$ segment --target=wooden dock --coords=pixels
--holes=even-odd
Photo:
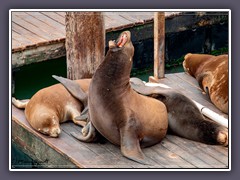
[[[143,165],[132,161],[122,156],[119,147],[114,145],[109,142],[85,143],[79,141],[73,138],[70,134],[70,132],[80,132],[81,128],[70,122],[65,123],[61,125],[62,131],[59,138],[50,138],[37,132],[32,129],[26,120],[24,115],[24,111],[16,108],[12,105],[12,143],[13,143],[22,148],[23,151],[39,163],[39,167],[48,168],[161,168],[159,169],[172,168],[177,169],[182,168],[186,169],[190,168],[217,169],[228,169],[229,165],[229,151],[227,147],[208,145],[196,142],[172,135],[167,135],[165,139],[160,143],[151,147],[145,148],[144,147],[143,152],[152,164],[150,165]],[[175,74],[167,74],[165,78],[160,80],[160,82],[173,88],[181,92],[196,101],[202,104],[221,115],[228,117],[215,108],[210,102],[208,98],[201,91],[195,79],[183,73],[177,73]]]
[[[12,11],[10,16],[11,20],[11,33],[12,39],[11,43],[12,47],[12,67],[14,68],[29,64],[46,60],[58,58],[66,55],[65,44],[65,12],[59,11],[52,11],[54,12],[46,11]],[[135,33],[131,34],[135,41],[153,37],[153,32],[152,28],[154,12],[103,12],[105,23],[106,34],[108,33],[130,28],[136,27]],[[195,29],[196,27],[214,24],[223,21],[223,14],[227,21],[227,13],[222,12],[217,14],[212,13],[200,14],[196,13],[172,12],[165,12],[166,24],[166,33],[183,31],[191,28]],[[142,25],[149,26],[147,32],[144,33],[137,28]],[[115,37],[110,34],[105,38],[107,39]],[[186,17],[181,16],[186,14]]]
[[[66,55],[65,46],[65,12],[33,12],[35,11],[27,12],[19,12],[15,11],[17,12],[12,12],[11,20],[12,20],[12,62],[13,67],[17,67],[35,62],[39,62],[44,60],[58,58]],[[131,12],[133,13],[124,12],[120,14],[115,12],[104,12],[104,16],[106,32],[117,31],[123,29],[145,24],[153,21],[153,12]]]

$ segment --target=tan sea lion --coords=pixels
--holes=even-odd
[[[139,79],[136,78],[132,79],[131,77],[131,87],[136,91],[141,94],[154,98],[162,102],[166,105],[168,114],[168,128],[169,132],[182,137],[192,140],[208,144],[228,146],[228,129],[221,125],[213,121],[208,120],[204,118],[200,111],[194,103],[194,102],[182,94],[174,90],[164,88],[159,86],[155,87],[151,87],[147,86]]]
[[[200,86],[209,96],[213,104],[219,109],[223,112],[228,114],[228,55],[221,55],[217,56],[202,54],[190,54],[190,53],[186,55],[184,59],[183,66],[186,72],[192,76],[196,78]]]
[[[92,128],[96,128],[98,132],[115,145],[120,145],[122,154],[129,159],[145,164],[147,161],[141,150],[141,146],[144,147],[153,145],[161,141],[166,135],[168,124],[166,106],[161,102],[155,99],[144,96],[139,94],[133,90],[132,90],[129,82],[132,65],[132,60],[134,53],[134,48],[131,41],[131,33],[128,31],[123,31],[120,35],[116,43],[112,41],[109,42],[110,47],[104,60],[99,66],[93,76],[89,89],[88,104],[90,122],[87,124]],[[72,134],[76,137],[82,140],[83,135]],[[91,134],[92,131],[86,131]]]
[[[25,108],[25,114],[26,118],[29,123],[35,130],[52,137],[57,137],[61,132],[60,128],[60,124],[68,120],[72,120],[75,123],[81,126],[85,126],[86,122],[77,120],[76,117],[79,117],[81,115],[81,111],[83,110],[87,103],[87,94],[85,93],[88,89],[91,79],[81,79],[83,80],[78,80],[74,81],[80,86],[75,90],[77,91],[76,98],[64,88],[64,86],[60,83],[40,90],[29,100],[25,102],[17,100],[14,98],[12,98],[12,102],[16,107],[21,108]]]

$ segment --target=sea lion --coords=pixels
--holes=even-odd
[[[131,87],[137,92],[144,95],[154,98],[162,102],[166,105],[168,114],[168,128],[169,132],[182,137],[199,142],[210,144],[228,146],[228,129],[221,125],[213,121],[208,120],[204,118],[204,117],[193,101],[188,98],[182,94],[174,90],[170,89],[163,88],[158,86],[154,87],[146,86],[140,79],[134,78],[135,79],[130,79],[131,83]]]
[[[186,72],[192,76],[195,77],[203,91],[207,93],[209,96],[213,104],[224,113],[228,114],[228,55],[221,55],[217,56],[202,54],[193,54],[189,53],[184,57],[183,66]]]
[[[87,106],[87,94],[85,93],[88,89],[90,84],[91,79],[83,79],[74,81],[80,86],[75,90],[77,91],[76,98],[69,93],[67,89],[61,84],[56,84],[40,90],[33,95],[31,99],[25,102],[17,100],[13,97],[12,102],[16,107],[21,108],[25,108],[25,115],[27,120],[32,127],[37,131],[49,136],[54,137],[58,137],[61,131],[60,128],[60,124],[68,120],[72,120],[76,124],[81,126],[85,126],[87,122],[77,120],[76,117],[79,117],[81,115],[81,111]]]
[[[130,73],[132,66],[132,60],[134,53],[134,48],[131,41],[131,33],[128,31],[123,31],[116,42],[110,41],[109,44],[111,45],[104,60],[99,66],[94,74],[89,88],[88,97],[88,102],[90,126],[93,127],[109,141],[116,145],[120,145],[122,154],[126,157],[137,162],[144,164],[148,164],[141,150],[141,147],[151,146],[161,141],[166,135],[168,125],[167,116],[167,110],[165,105],[161,102],[155,99],[141,95],[136,92],[131,88],[129,80],[130,80]],[[82,140],[82,135],[80,135],[79,139]],[[76,134],[74,136],[78,138]]]
[[[213,121],[208,120],[204,118],[204,117],[193,101],[179,92],[171,89],[158,86],[152,87],[146,85],[141,79],[134,77],[130,78],[130,82],[132,89],[139,93],[156,99],[164,103],[167,108],[168,116],[168,133],[172,133],[179,136],[195,141],[200,142],[207,144],[228,146],[228,129],[221,125]],[[93,124],[89,124],[83,128],[83,135],[80,140],[87,142],[91,142],[96,133],[96,129],[91,125]],[[79,84],[71,80],[67,79],[61,82],[69,91],[69,92],[77,93],[76,89],[79,89]],[[87,115],[88,107],[82,114],[81,112],[82,119],[87,119]],[[73,134],[75,135],[79,137],[79,135]]]

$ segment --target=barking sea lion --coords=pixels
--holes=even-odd
[[[130,84],[130,73],[132,66],[132,60],[134,53],[134,48],[131,41],[131,35],[129,31],[121,33],[116,43],[112,41],[109,42],[110,47],[104,60],[97,69],[92,79],[89,89],[88,103],[89,113],[89,121],[88,125],[91,129],[95,129],[113,144],[120,145],[122,154],[129,159],[145,164],[146,160],[144,155],[141,150],[141,146],[144,147],[153,145],[161,141],[166,135],[168,124],[166,107],[162,102],[139,94],[132,90]],[[80,140],[84,140],[82,135],[72,134]],[[87,130],[87,136],[93,132],[93,130]]]

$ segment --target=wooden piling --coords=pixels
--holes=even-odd
[[[91,78],[99,64],[103,60],[105,51],[105,30],[103,16],[101,12],[66,12],[66,44],[67,66],[67,78],[72,79]]]
[[[164,12],[155,12],[154,15],[154,78],[157,79],[164,78],[165,74],[165,35],[165,16]]]

